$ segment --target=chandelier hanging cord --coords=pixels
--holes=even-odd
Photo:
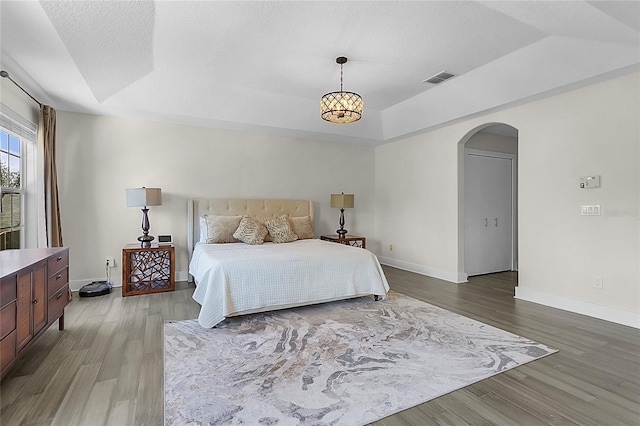
[[[343,92],[343,64],[347,62],[347,58],[345,57],[338,57],[336,60],[336,61],[340,66],[340,92]]]

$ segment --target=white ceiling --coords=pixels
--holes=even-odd
[[[1,65],[18,82],[41,101],[60,110],[140,118],[203,126],[258,130],[284,134],[374,145],[465,117],[637,70],[640,63],[640,1],[426,1],[422,2],[334,1],[313,2],[307,1],[105,1],[25,2],[1,1]],[[365,104],[364,117],[357,123],[342,125],[324,122],[319,115],[319,97],[339,88],[339,67],[334,61],[339,55],[350,58],[344,69],[344,89],[361,93]],[[457,76],[437,86],[421,81],[443,70]]]

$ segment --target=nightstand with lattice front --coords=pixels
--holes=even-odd
[[[329,241],[346,245],[362,248],[366,248],[366,238],[364,237],[352,235],[347,235],[343,238],[335,234],[333,235],[321,235],[321,240]]]
[[[127,296],[172,291],[175,289],[175,253],[173,245],[153,245],[149,247],[141,247],[140,244],[129,244],[123,248],[122,255],[122,297]]]

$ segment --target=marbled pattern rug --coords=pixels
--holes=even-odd
[[[168,322],[164,325],[165,425],[361,425],[377,420],[525,363],[556,352],[552,348],[395,292],[390,292],[386,300],[376,302],[371,298],[361,298],[312,306],[230,318],[212,329],[202,329],[196,320]]]

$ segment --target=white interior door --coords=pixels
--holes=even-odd
[[[512,174],[513,158],[498,156],[494,156],[490,153],[481,153],[469,150],[465,155],[464,173],[465,177],[465,271],[469,276],[509,270],[513,268],[513,202]]]

